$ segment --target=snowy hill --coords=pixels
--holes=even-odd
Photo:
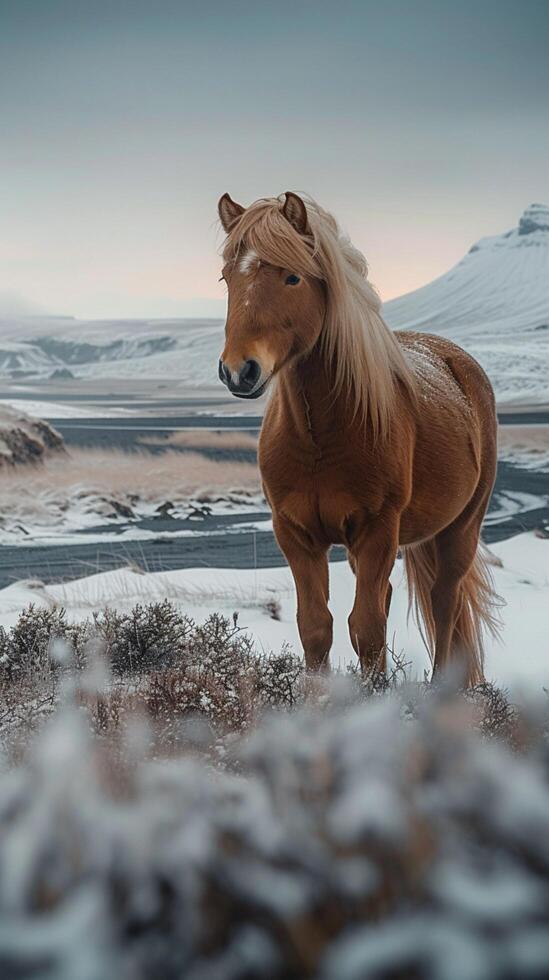
[[[484,238],[474,245],[459,263],[445,274],[427,285],[385,304],[383,314],[393,329],[415,329],[444,335],[456,341],[476,356],[487,371],[494,385],[499,402],[549,402],[549,207],[533,203],[523,214],[517,227],[500,235]]]

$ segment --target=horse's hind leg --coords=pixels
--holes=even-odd
[[[483,681],[482,646],[481,630],[484,622],[489,622],[490,585],[478,550],[480,538],[480,529],[487,503],[485,495],[478,495],[452,524],[437,535],[435,541],[437,560],[437,572],[431,594],[435,636],[434,674],[439,672],[453,662],[461,662],[465,673],[465,683],[469,686]]]
[[[441,567],[432,589],[431,598],[434,624],[435,628],[434,674],[439,673],[449,665],[450,661],[457,658],[452,642],[459,609],[461,580],[466,573],[472,559],[469,549],[464,541],[458,542],[448,537],[442,542],[437,541],[437,550]],[[461,657],[465,658],[465,651],[461,651]]]

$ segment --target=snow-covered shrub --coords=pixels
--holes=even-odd
[[[262,659],[258,686],[260,695],[264,703],[272,707],[292,707],[302,700],[303,694],[300,683],[303,673],[303,662],[295,656],[290,647],[285,645],[280,654],[273,654]]]
[[[64,609],[57,607],[49,609],[32,605],[22,611],[17,622],[8,633],[4,629],[0,635],[1,661],[2,669],[11,676],[32,672],[42,669],[55,671],[59,665],[60,642],[64,643],[74,651],[81,649],[85,629],[81,625],[68,623]]]
[[[236,637],[240,631],[230,628],[224,617],[212,616],[200,627],[167,600],[142,605],[138,604],[127,614],[107,607],[90,619],[70,624],[62,607],[44,608],[31,605],[23,611],[14,627],[0,632],[0,668],[9,674],[33,671],[38,667],[49,666],[55,671],[57,664],[51,648],[61,639],[72,649],[74,664],[80,668],[87,663],[86,650],[91,641],[102,646],[113,672],[118,675],[158,669],[199,658],[210,664],[211,668],[222,672],[222,660],[227,658],[230,665],[235,655],[251,649],[251,641]]]
[[[471,692],[465,695],[476,707],[476,719],[479,730],[485,737],[504,739],[512,746],[520,737],[520,718],[516,708],[503,690],[499,689],[488,683],[479,685]]]
[[[302,660],[286,647],[278,654],[266,655],[255,651],[251,640],[246,633],[232,626],[225,617],[213,614],[203,625],[194,627],[189,635],[185,654],[175,665],[134,678],[129,699],[129,707],[132,711],[138,699],[147,714],[162,727],[163,741],[177,740],[177,725],[184,717],[201,714],[218,734],[248,729],[268,707],[291,708],[303,699],[305,692],[303,681],[305,674]],[[127,709],[127,698],[119,683],[112,689],[111,696],[117,704],[114,713],[110,711],[109,717],[118,722]]]
[[[211,614],[203,624],[197,626],[193,637],[192,650],[192,657],[204,673],[210,674],[223,683],[232,684],[235,670],[238,666],[242,674],[246,672],[254,658],[253,642],[250,636],[231,623],[227,617],[217,614]]]
[[[104,645],[113,671],[117,674],[153,669],[168,666],[179,661],[186,656],[189,638],[195,633],[196,627],[192,620],[180,614],[173,604],[166,600],[145,605],[137,604],[130,613],[124,614],[108,608],[93,618],[93,630]]]
[[[203,624],[197,624],[167,601],[134,606],[129,614],[108,609],[80,623],[69,623],[62,608],[47,609],[30,606],[10,631],[0,631],[0,688],[4,685],[10,705],[20,698],[20,711],[10,712],[7,719],[9,735],[13,733],[15,720],[19,717],[22,726],[27,723],[37,699],[41,702],[45,687],[51,708],[56,700],[50,696],[69,667],[83,668],[101,652],[114,678],[107,691],[102,692],[93,714],[98,731],[106,732],[117,727],[126,716],[138,706],[164,728],[165,738],[170,740],[177,721],[194,713],[202,713],[219,732],[239,730],[249,727],[266,707],[292,707],[303,698],[303,661],[287,648],[272,656],[256,651],[248,634],[222,616],[213,613]],[[0,714],[0,735],[3,728]]]
[[[547,977],[549,960],[549,754],[541,726],[524,714],[519,719],[525,735],[520,753],[473,730],[477,704],[443,689],[419,697],[407,690],[361,700],[359,685],[342,680],[325,688],[323,702],[270,714],[257,728],[226,746],[223,766],[196,748],[205,740],[198,721],[183,728],[178,750],[159,756],[151,729],[136,714],[126,720],[125,733],[107,739],[91,734],[88,713],[71,691],[19,767],[0,773],[0,976],[6,980],[139,978],[143,980],[238,980],[246,978],[349,980],[428,978],[435,980],[525,980]]]

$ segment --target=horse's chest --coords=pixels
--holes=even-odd
[[[306,533],[308,537],[330,544],[347,542],[350,523],[357,514],[363,510],[357,498],[352,494],[341,489],[325,492],[321,488],[309,491],[295,488],[272,502],[273,512],[276,518],[285,522]]]
[[[332,543],[347,543],[350,524],[358,515],[376,514],[381,507],[384,495],[379,480],[375,480],[365,464],[359,465],[357,459],[351,460],[339,459],[330,463],[324,458],[313,465],[304,465],[302,461],[297,462],[288,455],[263,459],[261,469],[266,494],[275,515],[301,529],[317,539]]]

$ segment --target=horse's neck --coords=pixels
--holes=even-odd
[[[335,395],[335,371],[326,363],[318,344],[307,357],[300,360],[281,373],[278,386],[279,405],[284,415],[284,422],[298,438],[308,444],[324,441],[350,424],[352,416],[348,401],[341,394]]]

